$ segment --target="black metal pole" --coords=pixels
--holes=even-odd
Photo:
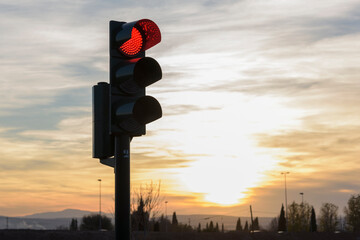
[[[251,220],[250,231],[252,233],[253,233],[253,229],[254,231],[253,226],[254,222],[253,219],[252,206],[250,205]]]
[[[115,240],[130,240],[130,232],[131,228],[130,223],[130,137],[126,135],[115,136],[115,153],[114,151],[115,159]]]

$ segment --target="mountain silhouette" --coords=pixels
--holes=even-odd
[[[29,218],[46,219],[65,218],[81,218],[85,215],[92,214],[98,214],[98,212],[93,212],[75,209],[65,209],[61,211],[51,212],[47,212],[39,213],[23,216],[20,217],[23,218]]]

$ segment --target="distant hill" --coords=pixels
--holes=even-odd
[[[49,212],[39,213],[28,215],[23,216],[13,217],[0,216],[0,229],[6,229],[7,227],[10,229],[29,229],[46,230],[68,228],[72,218],[77,218],[80,225],[81,219],[84,215],[94,214],[98,214],[98,212],[94,212],[75,209],[66,209],[61,211],[55,212]],[[110,218],[113,217],[109,214],[105,214]]]
[[[99,212],[93,212],[81,210],[73,209],[65,209],[65,210],[54,212],[50,212],[38,213],[24,216],[18,217],[21,218],[28,218],[47,219],[66,218],[81,218],[85,215],[92,214],[96,214]]]
[[[84,215],[96,214],[99,212],[93,212],[75,209],[66,209],[61,211],[55,212],[50,212],[38,213],[24,216],[16,217],[11,217],[7,218],[4,216],[0,216],[0,229],[5,229],[7,225],[11,229],[38,229],[45,230],[64,228],[68,227],[70,223],[72,218],[77,218],[80,225],[81,219]],[[189,222],[192,227],[196,228],[200,222],[202,228],[205,228],[206,224],[211,222],[212,220],[214,224],[218,223],[220,228],[222,223],[224,224],[225,230],[235,230],[236,221],[238,217],[234,216],[216,215],[205,215],[195,214],[193,215],[177,215],[178,222],[185,224],[189,224]],[[259,219],[259,223],[262,228],[267,228],[272,218],[260,217]],[[250,222],[250,217],[240,217],[241,219],[242,226],[244,226],[246,221]],[[109,214],[105,214],[110,218],[112,218],[112,222],[114,223],[113,215]],[[169,214],[168,218],[171,222],[173,216]]]
[[[42,218],[44,219],[38,218],[40,219],[34,218],[30,218],[6,217],[0,216],[0,229],[22,229],[43,230],[63,229],[69,227],[71,220],[71,218],[62,218],[50,219]]]

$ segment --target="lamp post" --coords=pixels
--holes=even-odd
[[[99,184],[99,229],[100,231],[102,227],[101,220],[101,181],[103,180],[99,179],[98,178]]]
[[[285,214],[286,222],[287,223],[288,219],[288,215],[287,204],[288,206],[287,201],[287,190],[286,179],[286,175],[290,173],[291,172],[281,172],[282,175],[284,175],[285,191],[285,208],[286,206],[285,210]],[[287,226],[287,224],[285,225]]]
[[[303,205],[304,197],[304,193],[302,192],[298,193],[302,196],[302,203]]]
[[[166,229],[166,233],[167,231],[167,205],[168,201],[165,201],[165,217]]]

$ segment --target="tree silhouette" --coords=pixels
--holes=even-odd
[[[177,226],[178,224],[177,215],[176,217],[176,212],[173,212],[172,221],[172,225]]]
[[[337,214],[338,208],[339,207],[331,203],[323,203],[321,208],[320,211],[319,224],[320,222],[319,227],[321,231],[330,232],[334,232],[339,222],[338,219],[338,212]]]
[[[145,184],[145,187],[141,186],[137,190],[133,189],[131,197],[132,197],[131,202],[131,228],[134,232],[134,230],[139,230],[148,231],[152,226],[155,222],[149,223],[150,215],[154,220],[159,211],[163,199],[160,194],[161,182],[154,184],[151,180],[151,184]]]
[[[197,232],[201,232],[201,224],[199,223],[198,225]]]
[[[272,232],[277,232],[278,230],[278,224],[279,226],[278,221],[279,223],[278,218],[279,217],[275,217],[273,218],[272,218],[268,226],[268,230]]]
[[[139,204],[136,211],[133,211],[132,215],[131,213],[131,222],[132,230],[138,231],[142,231],[146,230],[149,219],[149,213],[145,211],[145,204],[142,197],[140,196]]]
[[[245,222],[244,231],[247,232],[249,231],[249,228],[248,221]]]
[[[317,229],[316,216],[314,208],[312,207],[311,213],[310,228],[310,232],[317,232]]]
[[[69,228],[70,231],[77,231],[78,229],[78,223],[76,218],[72,218]]]
[[[251,229],[254,231],[255,230],[260,230],[259,221],[258,217],[256,217],[253,222],[253,225]]]
[[[288,211],[288,215],[287,230],[293,232],[304,232],[309,231],[311,208],[309,204],[305,202],[300,204],[295,203],[295,201],[289,206]]]
[[[288,230],[286,228],[286,220],[285,216],[284,205],[282,205],[280,213],[280,215],[278,223],[278,231],[284,231]]]
[[[224,233],[224,224],[222,222],[222,225],[221,232]]]
[[[171,223],[169,220],[170,219],[164,218],[166,217],[162,214],[158,220],[158,221],[160,225],[160,231],[163,232],[170,231]]]
[[[101,217],[101,223],[102,229],[111,230],[113,229],[113,226],[111,222],[111,219],[103,215],[99,216],[101,215],[97,214],[95,215],[91,214],[93,215],[87,215],[83,216],[81,225],[80,226],[80,230],[99,230],[100,221],[100,217]]]
[[[215,231],[215,232],[219,232],[220,231],[219,227],[218,222],[216,222]]]
[[[242,231],[243,229],[242,228],[240,216],[237,220],[236,227],[236,231]]]
[[[209,231],[212,232],[215,230],[214,227],[213,221],[211,219],[209,226]]]
[[[360,230],[360,194],[356,195],[352,195],[348,201],[348,206],[345,208],[346,220],[349,230],[351,230],[355,232],[359,232]]]
[[[159,232],[160,230],[160,222],[158,221],[157,220],[154,224],[154,232]]]

